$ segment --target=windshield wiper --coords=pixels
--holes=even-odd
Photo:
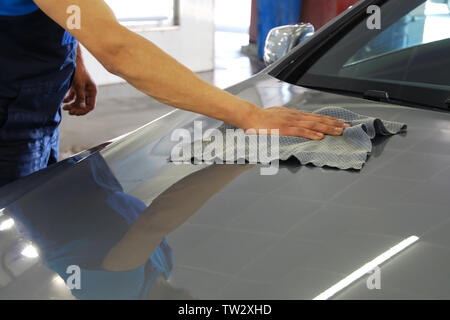
[[[375,101],[380,102],[390,102],[389,93],[385,91],[375,90],[368,90],[363,94],[363,98],[366,99]]]

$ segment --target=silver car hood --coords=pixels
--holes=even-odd
[[[359,268],[409,237],[416,236],[418,241],[381,265],[377,275],[379,289],[369,289],[367,282],[373,280],[371,273],[335,291],[334,299],[383,299],[450,298],[450,117],[448,113],[385,104],[312,90],[287,84],[263,73],[229,89],[233,93],[264,107],[276,105],[297,105],[309,112],[325,106],[340,106],[359,113],[408,123],[407,134],[375,140],[373,151],[362,171],[347,171],[299,165],[295,160],[282,163],[276,176],[261,176],[259,166],[212,166],[187,164],[177,165],[167,161],[172,148],[171,133],[176,128],[191,128],[193,120],[202,120],[205,128],[220,125],[217,121],[183,111],[175,111],[98,149],[85,152],[48,169],[0,189],[1,206],[5,208],[0,219],[11,218],[16,222],[14,227],[0,232],[0,251],[3,257],[0,272],[0,298],[72,298],[71,292],[47,263],[49,255],[70,243],[83,239],[85,256],[82,263],[90,265],[88,259],[103,262],[102,268],[119,272],[139,267],[152,253],[161,239],[151,235],[165,234],[173,251],[174,267],[168,282],[158,280],[149,295],[154,298],[247,299],[312,299],[347,277]],[[121,192],[142,202],[148,207],[127,230],[115,230],[116,212],[107,213],[107,194]],[[107,234],[111,249],[107,256],[92,242]],[[26,257],[19,252],[31,241],[42,256],[35,258]]]

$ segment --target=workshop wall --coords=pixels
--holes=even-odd
[[[150,40],[189,68],[196,72],[212,70],[214,66],[214,1],[208,0],[182,0],[180,3],[180,26],[149,30],[137,29],[138,33]],[[115,76],[107,72],[96,59],[85,50],[85,62],[88,68],[98,85],[110,84],[124,82],[121,78]]]

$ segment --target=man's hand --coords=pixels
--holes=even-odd
[[[96,103],[97,89],[96,85],[87,71],[83,62],[81,54],[80,47],[78,47],[77,58],[77,65],[74,77],[73,83],[66,97],[63,102],[64,104],[63,109],[69,112],[70,115],[82,116],[88,113],[94,109]]]
[[[343,134],[343,129],[351,126],[338,119],[322,115],[307,113],[283,107],[273,107],[265,109],[260,109],[256,111],[248,118],[243,126],[245,130],[250,129],[260,130],[261,129],[278,129],[281,136],[292,136],[305,138],[315,140],[319,140],[323,139],[325,134],[328,135],[338,136]]]

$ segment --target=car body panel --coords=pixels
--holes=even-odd
[[[296,161],[281,162],[279,173],[273,176],[262,176],[258,165],[230,175],[229,181],[214,181],[223,169],[216,168],[216,173],[202,178],[198,188],[211,186],[211,192],[167,237],[173,251],[175,266],[169,281],[164,286],[154,285],[153,297],[170,298],[233,299],[311,299],[374,258],[413,234],[420,238],[418,242],[381,266],[381,290],[369,290],[366,285],[368,274],[334,297],[339,299],[450,298],[450,198],[448,192],[450,177],[450,117],[448,113],[386,104],[317,91],[288,84],[263,73],[231,88],[231,92],[265,107],[276,105],[301,106],[302,110],[311,111],[327,106],[338,106],[363,114],[408,123],[408,133],[375,140],[372,153],[362,171],[302,166]],[[183,180],[189,186],[191,177],[209,166],[189,164],[177,165],[168,161],[172,147],[177,143],[170,139],[173,129],[192,128],[193,120],[202,120],[205,128],[217,127],[221,122],[183,111],[175,111],[158,120],[97,150],[85,153],[64,164],[60,170],[51,168],[12,184],[0,190],[6,215],[18,205],[24,209],[24,215],[38,216],[36,228],[50,231],[80,228],[80,234],[90,231],[86,224],[70,222],[77,209],[80,221],[98,215],[104,199],[96,196],[98,186],[81,177],[90,175],[88,163],[94,157],[102,157],[125,193],[140,200],[150,207],[172,186]],[[15,245],[33,237],[15,228],[0,233],[4,261],[0,278],[0,298],[71,298],[70,293],[55,273],[36,258],[30,260],[20,256]],[[190,203],[190,194],[172,200],[179,213],[184,212],[183,203]],[[61,214],[61,207],[68,218],[49,218],[48,214]],[[24,192],[21,185],[40,185]],[[108,220],[106,216],[102,232],[108,232]],[[142,243],[135,250],[146,250],[146,243]],[[215,182],[224,184],[215,189]],[[228,165],[224,167],[243,167],[236,165]]]

